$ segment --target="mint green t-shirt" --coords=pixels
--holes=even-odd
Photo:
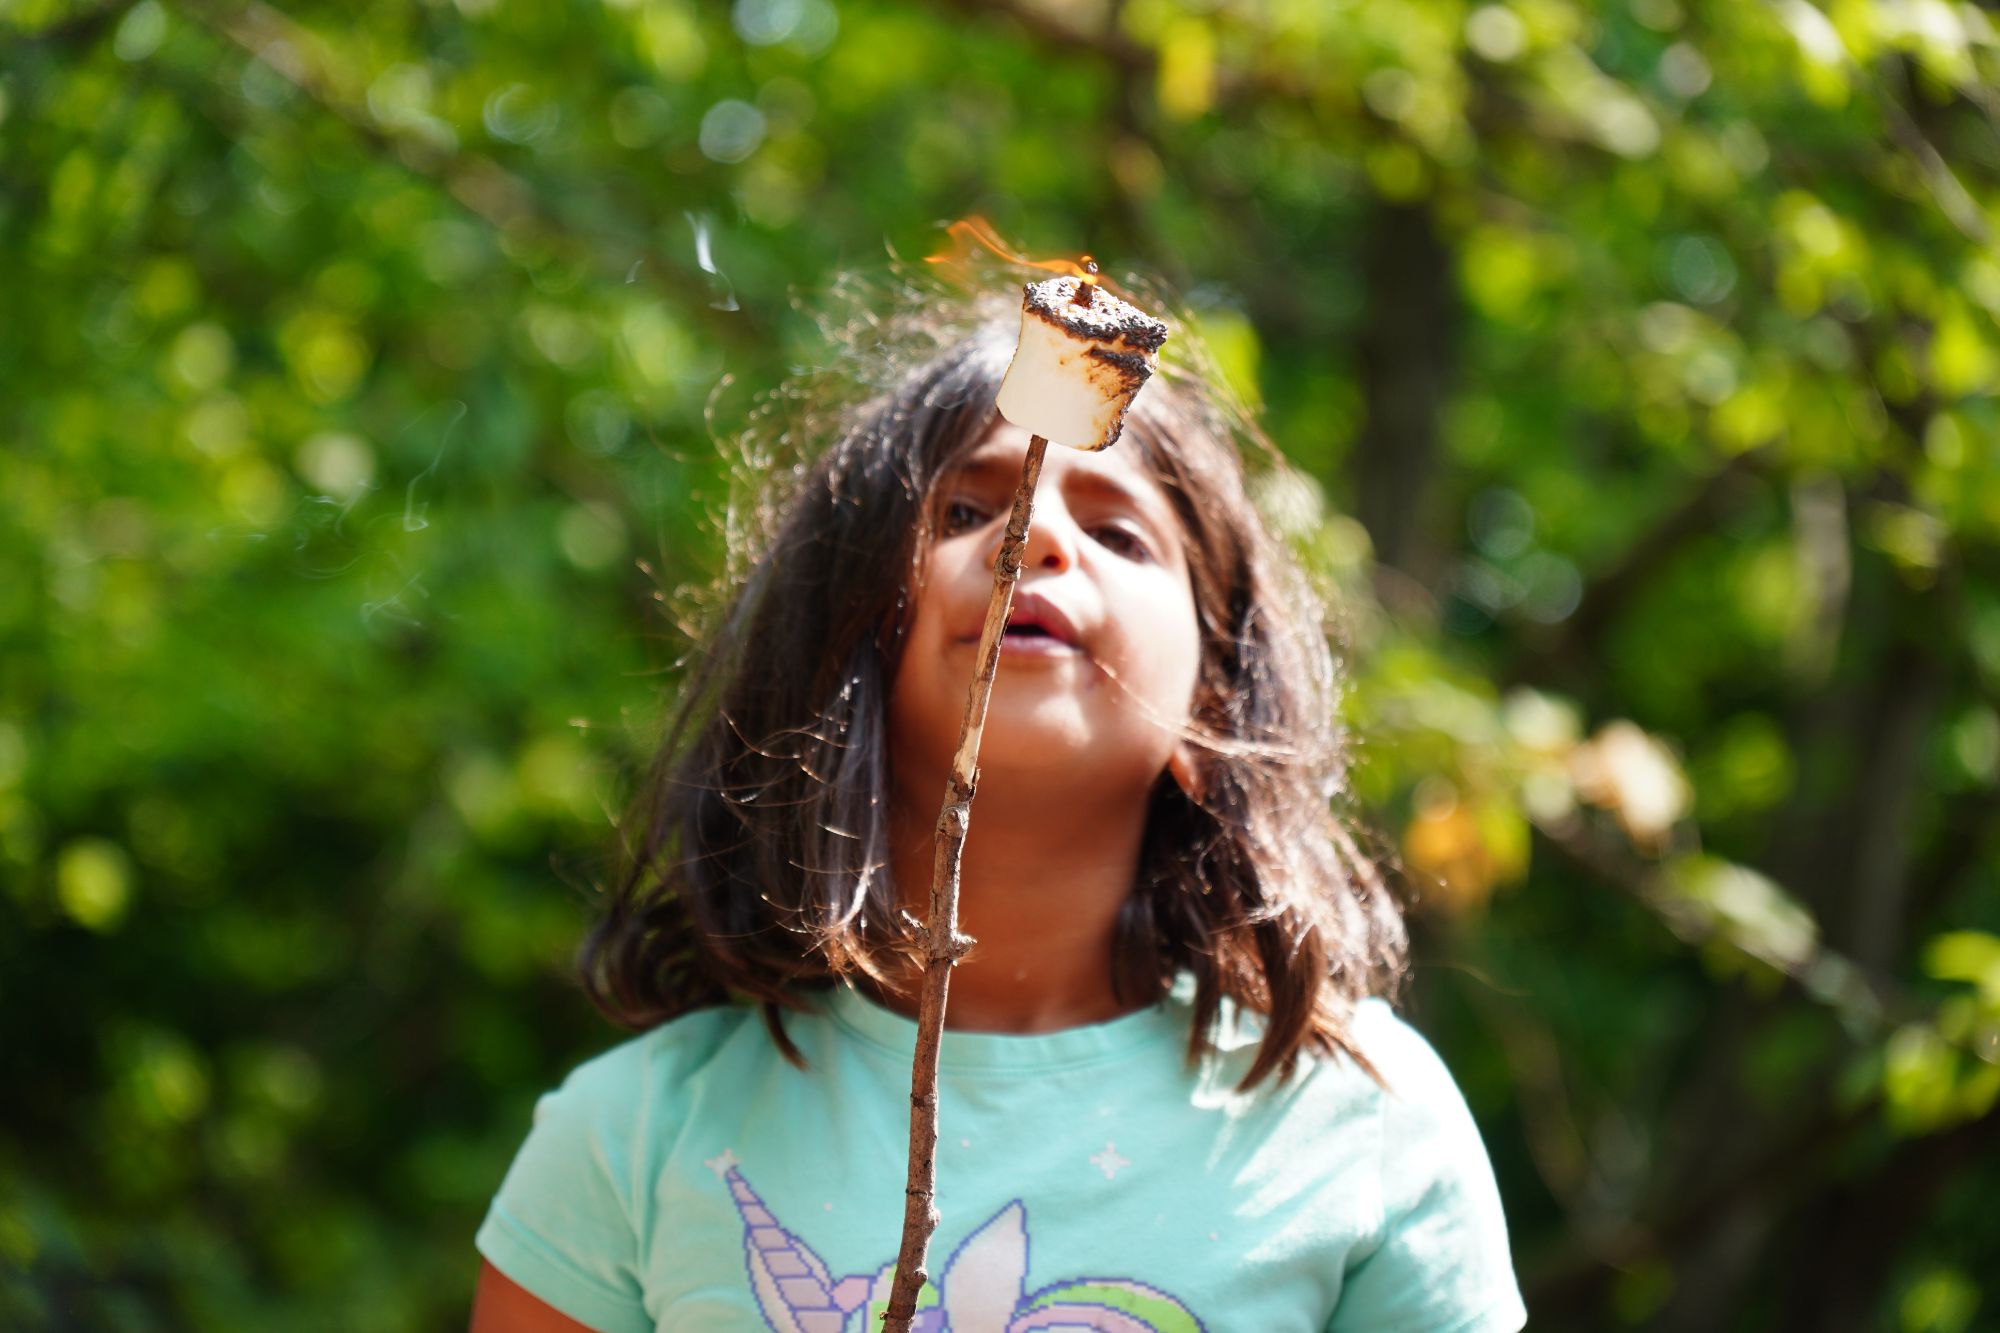
[[[1225,1030],[1216,1053],[1191,1068],[1185,1058],[1190,1008],[1174,999],[1101,1025],[1028,1036],[947,1032],[941,1050],[938,1209],[919,1333],[1226,1333],[1230,1332],[1510,1333],[1525,1323],[1491,1167],[1462,1097],[1431,1047],[1379,1000],[1359,1006],[1353,1037],[1389,1084],[1386,1091],[1344,1058],[1307,1060],[1292,1079],[1245,1094],[1233,1090],[1254,1053],[1254,1030]],[[501,1272],[556,1309],[604,1333],[865,1332],[878,1329],[902,1222],[913,1023],[843,988],[786,1021],[809,1066],[801,1071],[780,1056],[754,1010],[735,1008],[692,1013],[589,1060],[536,1106],[534,1123],[477,1235],[477,1248]]]

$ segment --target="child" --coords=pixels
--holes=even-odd
[[[954,972],[941,1066],[937,1227],[916,1328],[931,1332],[1518,1329],[1524,1321],[1491,1170],[1461,1096],[1431,1049],[1380,1000],[1404,964],[1397,911],[1330,812],[1345,773],[1333,717],[1333,667],[1313,602],[1250,504],[1231,420],[1196,373],[1167,366],[1141,393],[1111,451],[1049,450],[987,724],[962,873],[963,927],[978,944]],[[928,901],[934,825],[959,730],[995,556],[1028,439],[992,406],[1015,339],[1013,309],[976,309],[857,408],[819,458],[801,466],[691,683],[638,810],[644,827],[617,894],[583,949],[585,984],[602,1010],[643,1034],[584,1064],[546,1098],[476,1240],[484,1258],[473,1330],[760,1330],[849,1333],[880,1327],[903,1211],[916,966],[901,913]]]

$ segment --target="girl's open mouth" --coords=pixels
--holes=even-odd
[[[1018,654],[1064,655],[1080,651],[1080,636],[1074,623],[1065,610],[1053,600],[1032,588],[1022,588],[1016,592],[1011,603],[1002,645],[1003,652]]]
[[[1007,657],[1064,657],[1080,655],[1081,649],[1076,645],[1066,641],[1043,626],[1031,623],[1010,624],[1001,639],[1001,654]]]
[[[1080,635],[1067,612],[1052,599],[1033,588],[1024,588],[1017,591],[1012,601],[1001,645],[1002,656],[1013,658],[1060,658],[1081,655]]]

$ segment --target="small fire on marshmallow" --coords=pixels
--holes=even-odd
[[[1099,275],[1096,263],[1087,254],[1074,261],[1064,258],[1038,260],[1029,258],[1013,250],[1003,242],[991,225],[982,218],[976,216],[951,223],[946,230],[953,242],[953,248],[947,252],[926,256],[926,262],[943,265],[963,264],[977,249],[983,249],[1012,264],[1082,279],[1093,284],[1105,282]]]
[[[1088,451],[1104,450],[1118,440],[1127,410],[1156,367],[1156,354],[1170,332],[1167,325],[1114,294],[1098,273],[1098,265],[1087,255],[1077,260],[1031,260],[1008,249],[984,221],[976,218],[953,223],[949,231],[958,245],[957,254],[930,256],[931,263],[962,259],[974,243],[1017,265],[1054,272],[1060,275],[1025,285],[1021,329],[1015,355],[998,394],[998,409],[1008,421],[1052,442]]]

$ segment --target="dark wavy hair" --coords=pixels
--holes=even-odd
[[[734,514],[742,555],[631,813],[617,883],[580,952],[581,979],[594,1003],[619,1025],[642,1030],[699,1007],[755,1002],[781,1050],[798,1060],[781,1018],[808,991],[855,974],[894,990],[910,948],[888,872],[888,701],[939,478],[988,432],[1019,322],[1015,307],[929,288],[891,320],[872,317],[846,328],[845,376],[862,367],[870,389],[831,415],[767,404],[766,420],[792,418],[783,440],[820,434],[822,449],[751,450],[762,490]],[[1171,358],[1137,398],[1117,447],[1138,452],[1183,525],[1203,654],[1188,737],[1201,759],[1198,801],[1163,773],[1151,796],[1139,868],[1107,961],[1118,997],[1132,1003],[1156,1000],[1182,971],[1195,978],[1191,1060],[1208,1046],[1225,997],[1263,1016],[1263,1039],[1242,1086],[1293,1070],[1302,1052],[1344,1052],[1368,1066],[1348,1037],[1354,1003],[1397,986],[1407,950],[1399,909],[1341,819],[1348,763],[1335,715],[1337,676],[1316,596],[1250,501],[1245,452],[1269,475],[1286,476],[1277,453],[1202,371],[1181,320]]]

